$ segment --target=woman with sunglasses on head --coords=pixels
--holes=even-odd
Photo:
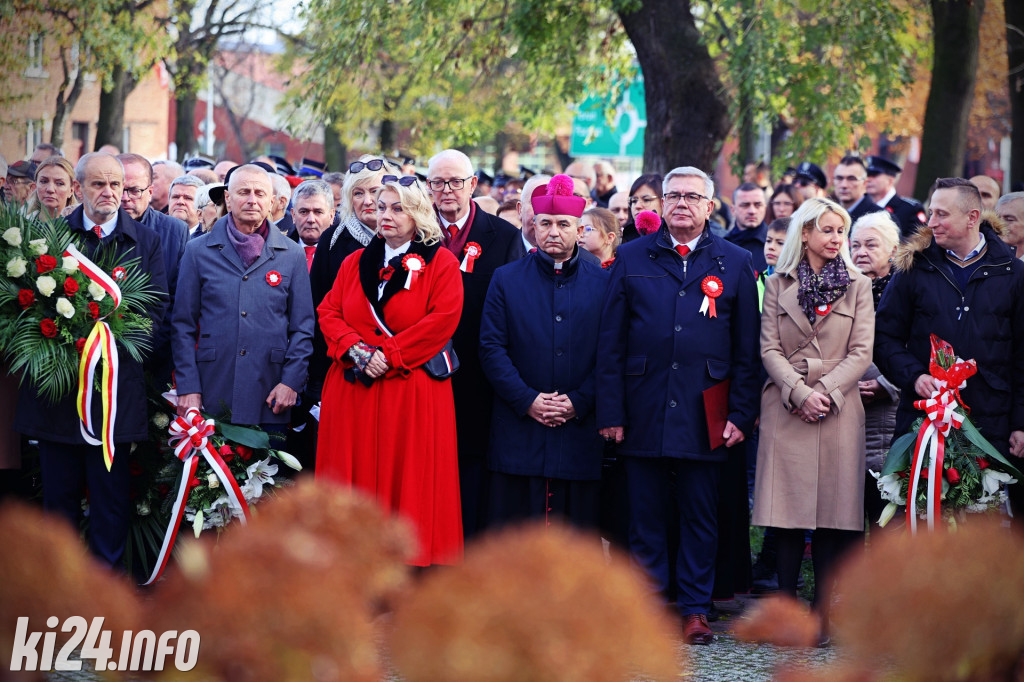
[[[314,307],[318,306],[332,286],[345,258],[356,251],[368,245],[377,231],[377,211],[376,192],[381,186],[381,178],[388,173],[397,174],[397,167],[379,156],[363,155],[359,160],[350,164],[342,185],[340,205],[337,210],[338,224],[325,230],[319,240],[309,274]],[[314,331],[313,352],[310,360],[309,377],[306,392],[306,404],[311,405],[319,402],[321,389],[331,361],[327,356],[327,348],[318,321]]]
[[[357,489],[374,497],[380,505],[415,525],[419,549],[409,563],[418,566],[459,563],[463,544],[454,404],[450,378],[437,379],[423,365],[440,353],[456,329],[462,311],[463,289],[458,259],[441,244],[441,230],[425,190],[414,176],[385,175],[377,194],[377,236],[345,260],[330,292],[319,306],[319,318],[331,362],[324,386],[315,476]]]

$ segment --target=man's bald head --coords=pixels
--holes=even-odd
[[[231,174],[226,195],[227,208],[231,215],[237,228],[245,234],[250,234],[260,227],[269,215],[273,197],[273,188],[270,175],[262,168],[251,164],[247,164],[235,169]]]
[[[969,182],[978,188],[981,198],[984,210],[995,210],[997,200],[999,199],[1001,192],[998,182],[990,176],[984,175],[978,175],[970,178]]]

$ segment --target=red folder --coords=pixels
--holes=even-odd
[[[723,434],[728,417],[728,401],[730,385],[730,380],[727,379],[703,391],[702,393],[706,416],[706,421],[709,437],[710,448],[714,450],[726,443]]]

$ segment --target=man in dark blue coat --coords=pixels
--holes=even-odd
[[[111,471],[107,471],[101,447],[87,444],[82,436],[74,395],[53,404],[42,398],[30,382],[22,383],[15,422],[15,430],[39,441],[44,508],[65,516],[77,528],[86,486],[89,494],[90,516],[90,547],[101,562],[117,568],[122,561],[129,529],[131,506],[129,495],[131,443],[148,439],[147,399],[142,365],[122,350],[119,354],[118,388],[114,429],[115,455]],[[167,284],[159,236],[133,219],[120,206],[124,180],[124,168],[114,156],[104,153],[90,153],[82,157],[76,167],[76,182],[81,187],[82,204],[67,217],[72,232],[82,237],[84,255],[91,256],[101,245],[131,259],[138,258],[140,270],[150,274],[150,285],[162,294],[160,300],[147,311],[156,330],[163,319],[167,305]],[[99,411],[100,400],[93,400],[94,423],[103,423]]]
[[[464,536],[468,539],[482,529],[487,507],[485,484],[486,474],[485,460],[489,438],[493,393],[485,375],[478,355],[482,309],[491,278],[497,268],[522,257],[525,252],[519,230],[509,223],[478,208],[472,197],[477,181],[470,159],[459,150],[447,149],[429,159],[427,180],[442,229],[444,247],[448,249],[463,263],[464,304],[459,324],[452,341],[462,367],[451,377],[456,416]],[[468,252],[471,245],[478,247],[475,257]]]
[[[492,473],[490,495],[491,522],[504,523],[535,517],[559,516],[583,528],[596,528],[598,519],[602,445],[594,415],[597,336],[608,274],[597,264],[581,259],[578,241],[583,229],[580,220],[587,201],[572,194],[572,178],[558,174],[547,185],[547,194],[532,196],[538,250],[495,271],[484,306],[481,327],[480,360],[495,393],[487,464]]]
[[[929,371],[931,333],[950,343],[959,357],[976,360],[978,370],[961,393],[972,420],[991,443],[1004,454],[1024,456],[1024,314],[1024,265],[1002,241],[982,214],[980,193],[963,178],[938,179],[932,189],[928,226],[919,229],[897,253],[896,272],[883,294],[876,316],[875,362],[884,375],[902,390],[895,431],[897,438],[923,413],[913,407],[913,401],[930,397],[937,387]],[[1024,482],[1009,486],[1015,525],[1024,517]]]
[[[728,447],[739,444],[751,431],[758,411],[760,374],[758,302],[750,253],[711,234],[706,224],[713,210],[714,185],[708,176],[697,168],[685,167],[672,170],[664,179],[664,222],[660,231],[621,246],[613,267],[600,328],[597,371],[597,422],[603,437],[620,442],[619,453],[625,456],[630,514],[630,550],[633,560],[647,571],[655,587],[665,593],[669,584],[668,531],[670,514],[679,514],[680,543],[676,569],[679,611],[684,618],[684,637],[688,643],[707,644],[713,640],[707,621],[713,585],[717,537],[716,515],[718,483]],[[717,386],[718,392],[710,414],[705,411],[703,391]],[[674,476],[676,509],[669,508],[674,500],[670,486]],[[716,424],[710,435],[708,423]]]
[[[767,202],[764,190],[754,183],[743,183],[734,191],[733,198],[735,218],[735,225],[725,238],[732,243],[742,247],[751,254],[753,267],[756,273],[764,272],[768,266],[763,252],[767,234],[767,227],[764,221],[767,210]]]

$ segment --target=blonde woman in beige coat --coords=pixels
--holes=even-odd
[[[816,197],[805,202],[792,217],[785,243],[774,274],[766,280],[761,332],[762,359],[770,379],[762,391],[760,433],[756,472],[753,524],[774,527],[778,541],[778,570],[780,591],[795,596],[806,530],[814,529],[812,548],[817,590],[814,604],[826,623],[832,572],[836,559],[860,538],[864,525],[863,495],[865,446],[865,417],[857,383],[871,363],[874,327],[871,281],[857,270],[850,259],[848,241],[850,217],[837,203]]]

